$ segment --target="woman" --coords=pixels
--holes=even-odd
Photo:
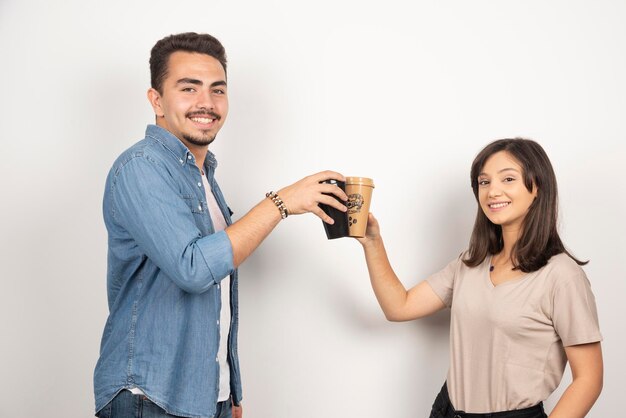
[[[478,203],[477,215],[468,250],[455,259],[442,270],[407,291],[398,279],[389,262],[376,218],[370,214],[366,237],[357,239],[363,246],[372,286],[382,310],[389,321],[406,321],[430,315],[446,307],[451,308],[451,362],[447,380],[433,405],[430,417],[546,417],[542,403],[559,385],[565,365],[569,361],[573,379],[552,412],[549,418],[568,418],[585,417],[602,389],[603,368],[599,329],[594,297],[581,265],[587,264],[576,259],[566,250],[557,232],[557,184],[551,163],[542,147],[534,141],[523,139],[502,139],[487,145],[474,160],[471,170],[471,184]]]

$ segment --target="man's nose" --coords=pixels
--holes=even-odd
[[[198,100],[196,104],[197,107],[206,109],[211,110],[214,108],[214,104],[212,99],[211,92],[209,91],[202,90],[198,96]]]

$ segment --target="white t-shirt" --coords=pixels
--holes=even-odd
[[[462,262],[463,254],[442,270],[426,279],[434,291],[451,310],[450,349],[450,367],[447,384],[453,408],[470,413],[487,413],[527,408],[545,400],[557,387],[561,381],[567,360],[563,347],[601,341],[595,299],[584,271],[567,254],[559,254],[551,258],[546,266],[536,271],[494,286],[490,278],[490,256],[478,267],[470,268]]]
[[[228,400],[230,396],[230,371],[227,358],[228,348],[228,337],[230,329],[230,318],[231,314],[230,301],[230,275],[222,280],[218,286],[220,286],[222,306],[220,313],[219,325],[220,329],[220,342],[217,357],[220,369],[218,402],[222,402]],[[221,231],[225,229],[227,225],[223,215],[212,192],[212,190],[205,175],[202,176],[208,208],[212,220],[215,232]],[[144,395],[144,392],[139,388],[136,387],[129,390],[134,394],[139,395]]]
[[[230,318],[231,314],[230,301],[230,275],[222,280],[219,285],[221,292],[221,307],[219,323],[220,331],[220,340],[217,359],[218,359],[220,369],[218,402],[228,400],[230,396],[230,371],[227,358],[228,348],[228,337],[230,329]],[[205,175],[202,176],[205,190],[208,209],[212,220],[215,232],[221,231],[225,229],[227,225],[223,215],[214,196],[210,185]]]

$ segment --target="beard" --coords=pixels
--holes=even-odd
[[[194,145],[199,146],[207,146],[212,143],[215,139],[216,135],[211,136],[209,135],[204,135],[200,137],[187,134],[182,134],[183,138],[188,142]]]
[[[183,133],[182,135],[185,140],[194,145],[199,146],[207,146],[213,142],[216,138],[217,132],[211,136],[209,131],[202,131],[202,134],[198,135],[194,135]],[[186,114],[186,118],[199,117],[208,117],[212,118],[217,121],[221,120],[221,116],[214,112],[210,111],[202,110],[204,111],[190,112]]]

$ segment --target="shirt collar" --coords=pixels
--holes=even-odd
[[[195,164],[195,157],[187,147],[174,135],[172,133],[161,127],[156,125],[151,124],[146,127],[146,136],[154,139],[158,141],[176,157],[181,164],[191,163]],[[212,167],[214,170],[217,166],[217,161],[215,156],[209,149],[204,162],[205,167]]]

